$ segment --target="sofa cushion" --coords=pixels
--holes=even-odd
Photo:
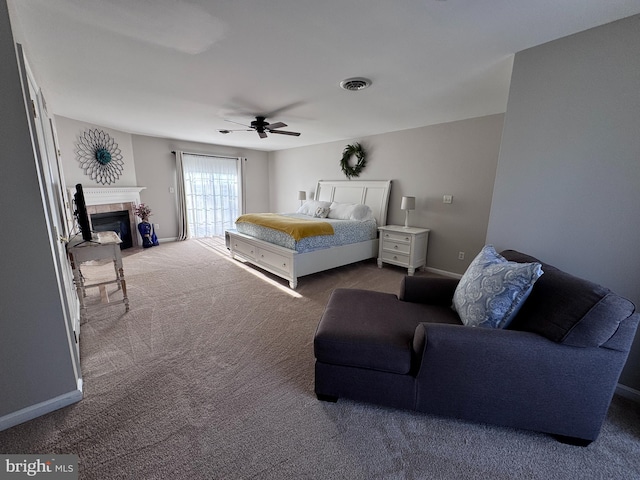
[[[412,367],[412,346],[415,329],[420,322],[431,322],[460,324],[458,317],[448,306],[437,306],[399,301],[396,295],[372,291],[353,289],[336,289],[332,294],[317,328],[314,339],[314,350],[316,359],[324,363],[370,369],[400,374],[408,374]]]
[[[556,342],[579,347],[598,347],[606,343],[616,331],[621,321],[632,315],[635,309],[633,303],[602,286],[566,273],[551,265],[541,262],[545,273],[535,284],[527,301],[509,328],[536,333]],[[513,250],[507,250],[501,254],[510,261],[521,262],[539,261],[533,257]]]
[[[525,263],[510,262],[496,252],[493,246],[487,244],[471,263],[461,279],[455,291],[453,299],[453,307],[457,312],[465,325],[498,328],[504,328],[510,323],[528,296],[533,285],[543,272],[539,262]]]

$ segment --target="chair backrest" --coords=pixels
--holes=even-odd
[[[536,282],[527,300],[509,327],[510,329],[534,332],[556,342],[579,347],[597,347],[602,346],[609,341],[619,328],[621,322],[634,314],[635,308],[633,303],[598,284],[574,276],[530,256],[513,250],[507,250],[501,253],[507,260],[517,262],[540,262],[544,273]]]

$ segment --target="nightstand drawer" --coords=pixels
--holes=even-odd
[[[403,234],[398,232],[393,232],[385,231],[382,235],[383,241],[389,241],[399,243],[411,243],[411,235],[407,234]]]
[[[408,255],[410,253],[411,245],[410,243],[400,243],[390,240],[383,239],[383,250],[389,252],[394,252],[406,254]]]
[[[386,262],[402,266],[409,266],[409,255],[398,253],[387,251],[382,251],[382,260]]]

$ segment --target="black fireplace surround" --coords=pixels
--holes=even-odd
[[[132,231],[131,233],[129,213],[126,209],[119,211],[91,214],[90,217],[93,232],[114,231],[118,234],[122,241],[119,248],[122,250],[133,247]]]

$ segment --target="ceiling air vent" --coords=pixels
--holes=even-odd
[[[361,77],[355,77],[344,80],[340,83],[340,87],[346,90],[353,91],[357,91],[362,90],[370,86],[372,82],[368,79]]]

